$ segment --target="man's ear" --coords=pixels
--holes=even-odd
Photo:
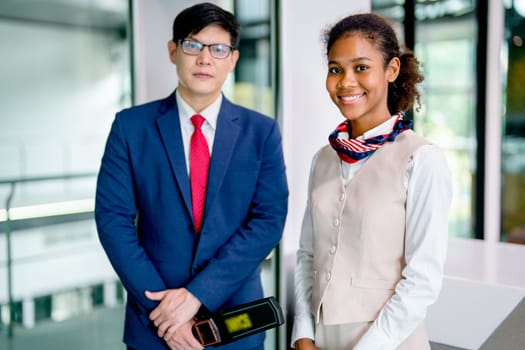
[[[169,40],[167,44],[170,60],[173,64],[176,64],[176,60],[175,60],[177,48],[178,48],[177,44],[172,40]]]
[[[240,52],[239,54],[239,49],[238,51],[237,49],[232,51],[230,59],[231,64],[230,71],[231,73],[235,68],[236,64],[239,58]]]

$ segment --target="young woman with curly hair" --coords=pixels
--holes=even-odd
[[[411,130],[411,123],[403,116],[420,98],[418,84],[423,80],[417,59],[411,51],[401,49],[394,31],[385,19],[375,14],[359,14],[343,18],[325,33],[327,61],[326,89],[345,120],[329,135],[329,144],[320,149],[314,157],[310,174],[308,199],[297,256],[295,279],[296,305],[292,344],[297,350],[319,349],[328,350],[422,350],[430,348],[424,325],[427,308],[436,300],[441,287],[448,232],[448,214],[451,198],[451,176],[444,156],[441,150]]]

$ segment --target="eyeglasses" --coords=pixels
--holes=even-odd
[[[194,40],[188,39],[179,40],[179,45],[181,45],[183,52],[189,55],[197,56],[202,52],[205,47],[208,47],[211,56],[217,59],[223,59],[229,56],[234,49],[234,48],[225,44],[204,44]]]

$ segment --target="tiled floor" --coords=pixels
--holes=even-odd
[[[89,314],[84,316],[78,317],[62,322],[39,322],[35,328],[29,330],[18,326],[14,330],[14,336],[10,341],[5,334],[0,334],[0,349],[5,350],[102,350],[125,350],[125,347],[121,341],[123,320],[123,307],[116,308],[100,308]],[[460,349],[439,344],[432,344],[432,350],[460,350]],[[275,350],[269,348],[266,350]]]
[[[18,326],[14,330],[14,336],[10,341],[5,334],[0,334],[0,349],[5,350],[102,350],[125,350],[125,347],[121,341],[122,333],[123,311],[122,307],[116,308],[101,308],[96,310],[88,315],[75,318],[62,322],[39,322],[35,328],[29,330]],[[437,344],[432,344],[432,350],[457,350],[457,348],[449,347]]]
[[[126,349],[121,340],[123,331],[123,320],[124,310],[122,306],[117,308],[102,308],[94,310],[92,313],[74,318],[61,322],[38,322],[35,328],[31,329],[26,329],[20,326],[14,328],[14,338],[8,339],[6,334],[0,334],[0,350],[124,350]],[[266,340],[267,344],[271,344],[275,342],[272,331],[267,333]],[[268,350],[273,350],[271,345],[266,345]]]
[[[125,348],[121,340],[122,336],[123,318],[123,308],[104,308],[98,309],[88,315],[78,317],[62,322],[39,322],[35,328],[29,330],[21,327],[15,327],[14,332],[14,336],[10,341],[5,334],[0,334],[0,349],[4,350],[101,350],[124,350]]]

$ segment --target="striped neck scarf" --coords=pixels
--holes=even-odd
[[[347,132],[350,138],[351,133],[351,123],[347,120],[338,125],[336,129],[329,135],[329,141],[331,145],[337,153],[340,159],[348,163],[354,163],[369,156],[385,143],[394,141],[397,135],[411,128],[412,126],[412,122],[408,120],[403,120],[404,114],[401,112],[396,115],[397,117],[392,130],[389,134],[380,135],[363,140],[357,139],[346,139],[338,138],[338,134],[341,132]]]

